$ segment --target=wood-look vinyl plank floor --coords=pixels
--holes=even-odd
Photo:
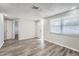
[[[0,48],[0,56],[79,56],[79,52],[74,51],[64,47],[51,43],[47,41],[44,41],[44,47],[42,44],[40,40],[38,39],[33,39],[19,40],[12,39],[5,41],[5,42],[2,48]]]

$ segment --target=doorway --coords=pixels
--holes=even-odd
[[[17,39],[18,41],[18,22],[13,19],[5,17],[4,18],[4,39],[6,40],[13,39]]]
[[[15,39],[19,40],[18,39],[18,22],[19,21],[15,20],[15,27],[14,25],[15,33]]]
[[[35,28],[36,33],[36,37],[40,39],[41,37],[41,24],[40,20],[36,20],[38,21],[35,21],[35,24],[36,28],[35,26],[36,30]]]
[[[5,40],[12,39],[13,39],[13,33],[14,35],[13,30],[13,21],[11,20],[4,20],[4,28],[5,32],[4,30],[5,34]]]

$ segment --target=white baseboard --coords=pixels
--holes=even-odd
[[[1,43],[0,41],[0,48],[3,46],[4,42],[3,40]]]
[[[58,43],[47,40],[46,41],[53,43],[57,45],[59,45],[63,47],[65,47],[72,50],[79,52],[79,50],[68,46]]]
[[[36,39],[36,37],[32,37],[32,38],[20,39],[18,40],[25,40],[32,39]]]

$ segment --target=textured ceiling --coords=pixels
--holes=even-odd
[[[29,17],[27,16],[33,17],[31,16],[36,17],[38,14],[38,17],[40,13],[40,16],[45,17],[51,16],[52,14],[52,16],[58,13],[60,13],[68,10],[72,8],[73,7],[78,7],[79,5],[79,4],[75,3],[76,4],[72,3],[35,3],[34,5],[38,6],[39,8],[39,10],[33,10],[32,7],[33,4],[31,3],[0,3],[0,12],[5,13],[11,16],[20,18],[23,17]]]

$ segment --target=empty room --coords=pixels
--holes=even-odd
[[[79,3],[0,3],[0,56],[79,56],[79,45],[78,47],[79,43]]]

